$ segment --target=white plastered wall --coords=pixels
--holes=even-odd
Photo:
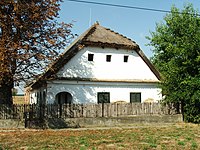
[[[104,48],[92,47],[86,47],[80,51],[62,68],[60,70],[57,74],[57,76],[61,77],[78,78],[93,78],[101,80],[107,79],[105,80],[149,80],[158,81],[157,77],[154,74],[147,65],[142,59],[135,51],[136,50],[129,50],[108,48],[102,49]],[[92,61],[88,61],[88,54],[94,54],[94,60]],[[111,58],[111,62],[106,62],[106,55],[112,55]],[[124,62],[124,56],[128,56],[128,62]]]
[[[60,81],[53,81],[48,83],[47,92],[47,103],[54,103],[56,95],[60,92],[67,92],[71,94],[73,99],[73,103],[97,103],[97,93],[100,92],[110,92],[110,102],[123,101],[130,103],[130,93],[133,92],[141,92],[141,102],[143,102],[148,99],[153,99],[155,103],[156,102],[161,99],[161,91],[157,86],[155,83],[118,83],[100,82],[96,82],[76,81],[64,81],[66,82]]]

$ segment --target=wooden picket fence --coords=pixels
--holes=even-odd
[[[4,105],[0,105],[0,119],[16,119],[37,118],[41,118],[45,117],[50,118],[79,118],[83,117],[88,118],[94,117],[92,118],[99,117],[118,117],[123,116],[144,115],[171,115],[179,113],[181,113],[179,108],[175,107],[172,105],[166,105],[164,106],[159,103],[105,103],[103,104],[73,104],[57,105],[53,104],[43,105],[12,105],[12,107]]]

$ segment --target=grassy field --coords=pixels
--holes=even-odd
[[[145,150],[149,149],[166,150],[184,150],[191,150],[200,149],[200,126],[198,125],[180,123],[182,124],[158,125],[144,125],[142,126],[138,125],[133,127],[123,128],[116,128],[108,129],[110,128],[96,129],[76,129],[54,130],[42,130],[14,129],[6,130],[0,129],[0,149],[53,149],[67,149],[71,150],[75,149],[80,150],[88,150],[86,149],[95,150],[100,150],[113,149],[111,150],[120,149],[140,149]]]

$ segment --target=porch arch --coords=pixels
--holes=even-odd
[[[73,99],[72,95],[68,92],[60,92],[56,94],[55,99],[55,103],[58,104],[71,104],[73,100]]]

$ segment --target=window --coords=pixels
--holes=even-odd
[[[110,93],[108,92],[99,92],[97,93],[98,99],[98,103],[110,103]]]
[[[56,99],[55,103],[58,104],[71,104],[73,99],[72,95],[70,93],[66,92],[61,92],[57,94],[55,98]]]
[[[94,57],[94,54],[88,54],[88,61],[93,61]]]
[[[128,62],[128,56],[124,56],[124,62]]]
[[[130,103],[141,103],[141,93],[137,92],[139,93],[130,93]]]
[[[111,55],[106,55],[106,60],[107,62],[111,62]]]

